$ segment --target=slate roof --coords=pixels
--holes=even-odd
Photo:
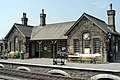
[[[44,40],[57,39],[66,39],[68,38],[63,35],[71,28],[71,26],[76,22],[72,21],[70,22],[58,23],[52,24],[48,24],[44,26],[43,27],[39,26],[33,28],[32,33],[31,40]]]
[[[115,32],[111,29],[109,28],[107,24],[103,21],[86,13],[84,13],[77,21],[69,22],[59,23],[53,24],[49,24],[42,27],[40,26],[34,27],[32,31],[31,40],[43,40],[58,39],[66,39],[68,38],[64,36],[68,34],[75,28],[76,24],[77,24],[81,21],[83,17],[85,17],[91,21],[96,25],[107,34],[110,33],[118,35],[120,35],[120,33],[116,32]]]
[[[5,39],[7,39],[15,27],[19,30],[24,37],[31,37],[32,30],[33,26],[26,25],[28,26],[21,24],[19,24],[15,23],[11,29],[5,37]]]
[[[29,37],[32,39],[30,40],[49,40],[62,39],[66,39],[68,38],[64,35],[68,35],[75,27],[83,18],[84,17],[85,17],[91,21],[96,25],[107,34],[110,33],[117,35],[119,35],[120,37],[120,33],[117,32],[112,30],[112,29],[109,28],[107,24],[103,21],[99,19],[88,14],[84,13],[77,21],[73,21],[60,23],[48,24],[44,26],[38,26],[32,27],[34,26],[28,26],[27,24],[27,26],[20,24],[15,23],[12,28],[9,32],[5,38],[7,38],[15,26],[21,33],[22,34],[24,35],[22,36]]]
[[[88,14],[84,13],[84,15],[88,18],[99,27],[104,31],[107,33],[110,32],[108,33],[117,34],[119,33],[114,31],[110,28],[109,28],[107,24],[103,21],[99,19]]]
[[[22,32],[25,37],[31,37],[32,30],[33,26],[28,26],[27,24],[27,26],[19,24],[15,24],[16,27]]]
[[[65,34],[66,35],[70,33],[75,27],[75,25],[79,23],[82,19],[84,17],[85,17],[91,21],[96,25],[107,34],[110,33],[118,35],[120,35],[120,33],[116,32],[109,28],[107,24],[103,21],[97,18],[90,15],[86,13],[84,13],[75,23]]]

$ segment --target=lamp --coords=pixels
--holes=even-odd
[[[111,62],[112,62],[112,57],[113,59],[111,47],[111,42],[112,34],[110,33],[108,33],[109,42],[109,46],[108,57],[108,61]]]
[[[108,33],[108,38],[111,39],[112,38],[111,35],[112,37],[111,33]]]

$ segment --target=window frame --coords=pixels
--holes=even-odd
[[[76,52],[80,53],[80,40],[78,39],[74,39],[74,50],[75,54]]]
[[[101,47],[101,42],[99,38],[94,38],[93,41],[93,50],[94,50],[93,54],[96,54],[97,53],[101,54],[101,49],[100,51]]]

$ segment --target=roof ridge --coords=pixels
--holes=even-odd
[[[44,26],[48,25],[52,25],[61,24],[72,23],[77,21],[68,21],[70,22],[66,22],[54,23],[47,24]]]
[[[88,14],[84,12],[84,15],[86,15],[96,19],[100,21],[105,23],[106,22],[98,18]]]
[[[14,25],[17,25],[29,27],[35,27],[30,25],[25,25],[17,23],[14,23]]]

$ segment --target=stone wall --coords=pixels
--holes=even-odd
[[[26,52],[26,48],[24,44],[22,44],[26,42],[26,39],[22,33],[15,27],[14,27],[8,38],[8,49],[10,52],[10,43],[11,45],[11,51],[16,51],[14,47],[15,47],[15,38],[18,38],[18,51],[22,51],[21,50],[25,52]]]
[[[106,35],[100,27],[95,25],[94,23],[89,20],[85,18],[84,18],[80,21],[81,22],[77,24],[75,28],[74,28],[68,36],[68,46],[69,44],[68,48],[69,52],[74,53],[74,41],[73,43],[74,39],[78,39],[80,42],[80,52],[81,54],[84,53],[83,48],[83,38],[82,37],[84,32],[86,32],[90,33],[90,53],[93,54],[94,54],[94,47],[93,42],[94,44],[93,39],[97,38],[101,41],[100,52],[102,55],[103,62],[104,61],[106,61],[107,54],[106,56],[107,51],[105,50],[107,50],[106,47],[106,41],[105,43],[106,39],[107,36]]]

